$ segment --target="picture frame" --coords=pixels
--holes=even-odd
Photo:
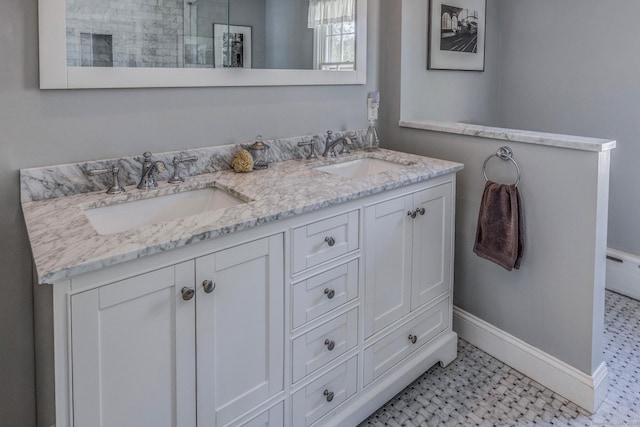
[[[252,68],[252,27],[248,26],[219,24],[214,23],[213,28],[214,68]]]
[[[484,71],[485,57],[486,11],[486,0],[429,0],[428,25],[428,37],[427,70],[437,70]]]

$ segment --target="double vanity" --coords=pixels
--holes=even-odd
[[[265,426],[356,425],[434,364],[446,365],[456,358],[456,335],[452,330],[452,283],[455,176],[462,164],[385,150],[357,151],[332,158],[306,160],[296,144],[301,138],[269,142],[278,159],[268,169],[241,174],[228,169],[234,146],[153,155],[168,165],[174,156],[198,157],[198,162],[182,165],[185,182],[170,185],[161,174],[157,189],[139,190],[133,185],[139,177],[140,157],[21,170],[23,208],[39,281],[35,287],[38,366],[38,406],[50,426]],[[109,173],[96,180],[85,173],[92,168],[108,168],[117,162],[126,192],[108,195]],[[102,191],[85,192],[91,185]]]

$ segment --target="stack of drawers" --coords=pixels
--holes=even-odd
[[[360,267],[360,210],[355,210],[293,229],[292,256],[291,329],[291,378],[292,388],[291,399],[292,413],[291,426],[307,426],[316,422],[357,393],[358,361],[358,327],[360,304],[359,289]]]

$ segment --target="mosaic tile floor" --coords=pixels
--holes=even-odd
[[[609,369],[609,388],[607,396],[594,415],[589,416],[587,412],[463,340],[458,341],[458,358],[446,368],[436,365],[362,423],[359,427],[401,426],[405,427],[424,426],[640,426],[640,302],[608,291],[606,297],[605,333],[606,341],[604,357]]]

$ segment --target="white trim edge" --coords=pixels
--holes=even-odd
[[[612,140],[550,133],[485,126],[456,122],[416,120],[400,120],[399,125],[401,127],[438,132],[471,136],[475,137],[509,141],[554,147],[597,152],[603,152],[611,150],[616,147],[616,141]]]
[[[458,333],[459,337],[465,340],[546,387],[592,413],[606,397],[608,372],[606,364],[602,362],[591,376],[500,329],[459,308],[454,306],[454,331]]]

